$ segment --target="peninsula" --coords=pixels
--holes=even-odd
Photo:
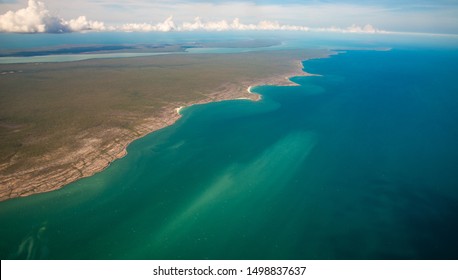
[[[0,201],[58,189],[80,178],[87,177],[106,168],[110,163],[126,154],[126,147],[134,140],[147,134],[173,124],[180,116],[178,108],[204,103],[241,98],[259,100],[259,96],[247,90],[250,86],[266,84],[290,85],[288,77],[304,75],[301,61],[329,56],[330,52],[325,50],[283,50],[230,54],[172,54],[161,56],[107,59],[97,59],[75,62],[14,64],[0,65],[0,82],[2,90],[0,94],[0,189]]]

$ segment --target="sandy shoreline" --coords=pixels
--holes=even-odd
[[[0,178],[3,187],[0,193],[0,201],[18,197],[28,196],[34,194],[52,191],[60,188],[82,178],[91,176],[105,169],[115,160],[124,157],[127,153],[127,146],[134,141],[146,135],[171,125],[181,118],[180,110],[193,105],[239,99],[257,101],[261,100],[261,95],[251,92],[254,86],[265,85],[298,86],[294,82],[290,81],[289,77],[300,76],[309,76],[313,75],[303,71],[302,61],[296,61],[291,72],[257,80],[245,81],[241,83],[228,83],[221,86],[213,93],[196,102],[182,103],[172,103],[162,108],[161,112],[152,117],[142,120],[140,125],[136,126],[133,133],[127,134],[123,131],[119,131],[120,136],[112,142],[102,146],[100,151],[100,134],[103,139],[103,132],[95,132],[99,138],[89,135],[93,132],[87,132],[79,136],[82,145],[74,151],[70,151],[74,158],[84,158],[76,163],[69,161],[68,151],[58,151],[53,156],[55,157],[57,153],[66,154],[65,161],[61,164],[68,167],[50,171],[51,167],[45,165],[38,169],[24,171],[7,177]],[[116,134],[116,131],[109,131]]]

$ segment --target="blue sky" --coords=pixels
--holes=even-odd
[[[411,32],[438,33],[447,33],[458,34],[458,0],[438,0],[434,1],[420,0],[383,0],[379,1],[371,0],[366,1],[346,0],[342,1],[328,0],[307,0],[303,1],[293,0],[278,1],[272,0],[233,1],[177,0],[168,1],[126,0],[122,1],[110,0],[75,0],[71,1],[53,0],[41,0],[52,15],[67,20],[76,19],[80,16],[85,16],[87,20],[97,21],[109,26],[128,24],[151,24],[161,22],[173,15],[173,22],[178,25],[183,22],[193,22],[197,15],[203,21],[217,21],[226,20],[230,22],[235,18],[239,18],[241,22],[248,24],[263,21],[278,22],[283,25],[305,26],[312,28],[346,28],[352,25],[362,26],[369,24],[380,30]],[[15,11],[27,7],[28,0],[0,0],[0,14],[4,14],[9,11]]]

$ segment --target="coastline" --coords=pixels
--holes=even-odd
[[[49,171],[53,167],[44,165],[40,169],[28,170],[15,174],[6,178],[0,178],[1,183],[5,184],[0,193],[0,201],[56,190],[80,179],[91,176],[106,169],[112,162],[127,155],[127,148],[130,143],[146,135],[171,125],[181,118],[181,110],[186,107],[199,104],[241,99],[254,101],[258,101],[262,99],[261,95],[252,92],[253,87],[263,85],[297,86],[298,85],[289,79],[296,76],[315,76],[304,71],[302,62],[307,59],[294,61],[291,72],[284,73],[270,77],[236,83],[227,83],[222,85],[212,93],[197,101],[185,103],[171,103],[166,106],[156,115],[142,120],[140,125],[136,126],[133,133],[127,134],[123,131],[119,131],[120,136],[110,143],[103,145],[100,151],[100,141],[95,137],[90,138],[91,132],[86,132],[78,137],[82,144],[80,148],[73,151],[71,157],[63,151],[56,151],[67,156],[62,158],[62,164],[68,167]],[[82,159],[75,163],[66,161],[73,157]],[[20,181],[21,187],[16,187]],[[331,53],[323,57],[328,57]]]

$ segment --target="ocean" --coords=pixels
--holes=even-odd
[[[405,46],[383,51],[363,50],[343,50],[329,58],[304,61],[304,70],[320,76],[290,78],[299,86],[259,86],[251,89],[264,97],[258,102],[239,100],[191,106],[182,110],[183,117],[175,124],[139,139],[128,146],[128,156],[114,162],[104,171],[55,191],[0,203],[0,259],[67,259],[458,259],[458,245],[455,234],[458,230],[458,86],[456,82],[457,50],[452,48],[410,47]]]

